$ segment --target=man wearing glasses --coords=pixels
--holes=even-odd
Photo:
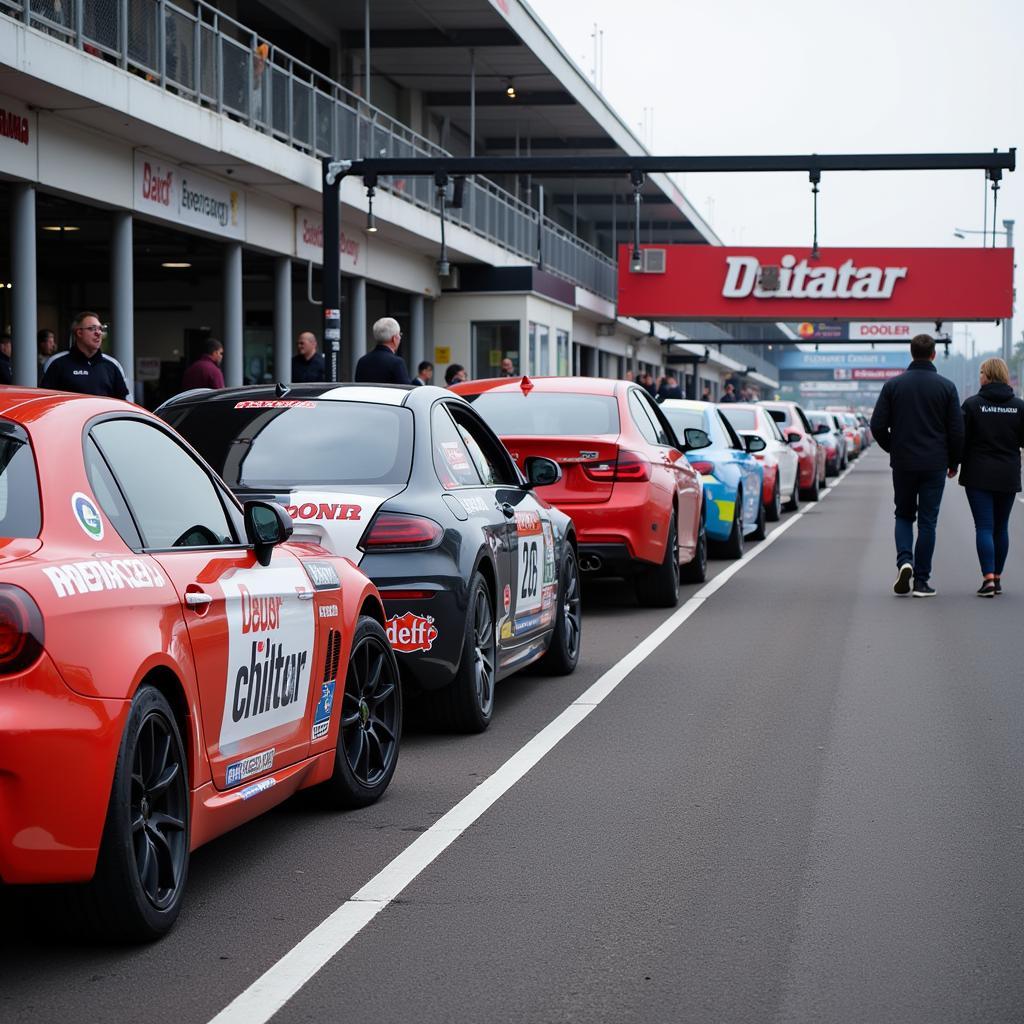
[[[68,350],[56,353],[46,362],[40,386],[44,388],[97,396],[127,399],[129,392],[127,381],[123,368],[116,360],[101,351],[104,327],[94,312],[82,312],[72,321],[72,343]]]
[[[386,316],[375,322],[372,328],[373,337],[376,344],[375,348],[361,357],[355,366],[354,381],[360,383],[370,383],[411,385],[405,363],[397,354],[401,339],[400,326],[396,320]]]

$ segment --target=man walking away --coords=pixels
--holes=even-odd
[[[129,392],[126,376],[118,361],[101,351],[104,327],[95,313],[86,311],[78,314],[72,322],[72,343],[68,350],[56,353],[47,361],[40,386],[44,388],[89,395],[127,399]]]
[[[375,322],[372,331],[376,347],[358,360],[355,371],[354,378],[357,383],[371,383],[411,385],[405,363],[397,354],[401,339],[400,327],[396,319],[385,317]]]
[[[417,371],[417,375],[412,379],[412,384],[416,386],[422,386],[431,384],[434,370],[434,365],[429,361],[421,361],[418,366]]]
[[[914,597],[931,597],[936,593],[930,582],[937,520],[946,477],[954,477],[961,459],[964,434],[963,421],[956,389],[952,382],[938,374],[934,366],[935,342],[930,336],[921,334],[913,338],[911,344],[912,361],[905,372],[885,383],[875,406],[871,420],[871,431],[882,449],[889,453],[893,479],[898,577],[892,588],[896,595],[911,593],[911,576]],[[918,534],[915,547],[913,524],[917,518]]]
[[[318,342],[316,337],[312,332],[304,331],[298,335],[296,342],[296,355],[292,358],[291,371],[291,381],[296,384],[303,383],[323,382],[326,378],[326,366],[324,356],[318,352]]]
[[[182,389],[186,390],[203,388],[214,389],[224,389],[225,383],[221,368],[224,352],[223,344],[217,339],[211,337],[204,340],[202,353],[185,371],[182,378]]]

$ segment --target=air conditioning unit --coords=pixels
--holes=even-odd
[[[666,263],[667,253],[665,249],[661,248],[647,248],[642,250],[642,272],[646,274],[664,274],[666,271]]]

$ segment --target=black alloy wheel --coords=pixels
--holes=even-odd
[[[801,491],[801,497],[809,501],[818,501],[820,496],[819,482],[817,476],[817,467],[815,464],[814,471],[814,478],[813,485],[805,490]]]
[[[487,581],[480,572],[475,572],[470,580],[462,657],[454,679],[440,694],[439,711],[448,726],[460,732],[482,732],[487,728],[493,715],[497,657],[494,623],[490,591]]]
[[[786,511],[798,511],[800,506],[799,472],[798,470],[794,478],[794,483],[792,493],[786,507]]]
[[[734,560],[742,558],[744,553],[744,539],[742,513],[743,496],[742,491],[738,489],[734,507],[734,514],[732,528],[727,539],[719,545],[721,557]]]
[[[766,517],[769,522],[776,522],[780,520],[782,508],[781,491],[781,481],[779,472],[776,471],[774,484],[772,501],[766,507]]]
[[[763,501],[759,501],[757,507],[757,517],[755,529],[751,534],[751,539],[758,540],[764,540],[766,536],[766,525],[767,513]]]
[[[362,807],[374,802],[384,793],[394,773],[398,757],[402,725],[402,694],[397,663],[383,627],[372,616],[360,616],[353,640],[344,686],[334,773],[324,787],[335,806],[345,808]]]
[[[678,602],[680,577],[678,531],[675,511],[673,510],[669,523],[669,528],[663,560],[660,564],[652,568],[642,570],[635,578],[634,585],[638,603],[643,607],[675,607]]]
[[[567,675],[574,671],[578,662],[581,646],[581,632],[582,620],[579,572],[575,552],[567,539],[565,543],[566,552],[563,559],[559,585],[559,602],[556,612],[555,626],[548,649],[539,665],[544,671],[557,675]]]
[[[144,941],[159,938],[173,926],[181,906],[187,878],[190,848],[190,815],[187,759],[178,726],[168,701],[159,690],[147,684],[141,687],[134,697],[118,755],[95,877],[81,892],[84,913],[97,930],[114,939]]]

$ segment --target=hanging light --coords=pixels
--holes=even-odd
[[[506,95],[510,100],[516,100],[517,95],[513,79],[509,78],[507,82]]]
[[[373,199],[375,192],[376,179],[372,178],[367,181],[367,191],[368,207],[366,229],[367,233],[372,234],[377,233],[378,229],[376,225],[373,210]]]
[[[630,270],[635,274],[643,271],[643,260],[640,248],[640,217],[641,195],[644,179],[643,174],[634,170],[631,174],[631,181],[634,187],[634,224],[633,245],[630,260]]]

